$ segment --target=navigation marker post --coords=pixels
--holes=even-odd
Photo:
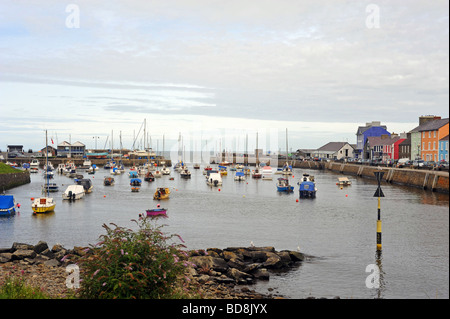
[[[378,197],[378,209],[377,230],[377,235],[376,239],[377,243],[377,250],[381,250],[382,248],[382,222],[380,216],[381,211],[380,206],[381,197],[385,197],[381,189],[381,180],[385,172],[379,171],[375,172],[374,173],[378,182],[378,187],[374,195],[374,197]]]

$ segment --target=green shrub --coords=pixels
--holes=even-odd
[[[24,278],[10,275],[6,276],[4,284],[0,286],[0,299],[46,299],[51,298],[43,292],[42,292],[40,288],[31,286],[26,283]]]
[[[139,230],[135,231],[112,224],[114,228],[103,225],[107,233],[101,236],[101,242],[94,246],[91,245],[91,250],[78,261],[82,278],[78,292],[79,298],[96,299],[128,299],[133,298],[140,299],[149,298],[153,299],[162,298],[173,298],[175,293],[179,297],[180,287],[176,282],[182,276],[187,265],[185,259],[186,253],[180,249],[186,247],[181,244],[167,243],[174,237],[182,238],[177,235],[165,235],[161,230],[163,226],[158,226],[152,224],[153,219],[142,217],[139,221],[133,220],[138,226]]]

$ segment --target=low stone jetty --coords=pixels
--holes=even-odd
[[[232,247],[224,249],[210,248],[203,250],[187,250],[189,265],[185,271],[190,280],[192,286],[197,288],[201,297],[207,299],[265,299],[282,298],[282,296],[258,293],[249,287],[259,280],[269,280],[272,273],[287,271],[297,268],[303,261],[313,257],[299,252],[286,250],[276,251],[274,247]],[[66,286],[66,266],[75,262],[79,258],[89,253],[87,247],[75,247],[68,250],[58,243],[50,248],[46,242],[40,241],[35,245],[14,242],[11,248],[0,248],[0,286],[4,281],[7,275],[24,276],[31,285],[38,286],[52,296],[58,298],[65,298],[70,291]],[[70,259],[65,257],[70,255]]]
[[[310,257],[305,255],[302,252],[285,250],[281,251],[276,251],[274,247],[232,247],[224,249],[211,248],[204,250],[190,252],[189,260],[193,265],[192,274],[198,277],[198,282],[205,282],[212,281],[220,283],[245,284],[252,284],[259,280],[269,280],[271,272],[278,271],[286,271],[299,265],[299,263]]]

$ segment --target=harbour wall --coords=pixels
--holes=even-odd
[[[55,168],[60,164],[66,163],[70,161],[74,163],[77,167],[81,167],[83,165],[84,159],[78,158],[49,158],[49,160]],[[136,165],[142,165],[147,163],[147,159],[122,159],[124,166],[130,167]],[[31,162],[32,158],[13,158],[8,160],[11,162],[14,162],[20,165]],[[153,160],[149,160],[149,162],[155,162],[160,167],[163,161],[165,166],[172,167],[171,160],[163,159],[157,159]],[[91,163],[96,165],[102,167],[111,159],[91,159]],[[45,158],[38,158],[41,169],[45,164]]]
[[[444,171],[439,171],[423,170],[402,168],[380,167],[361,165],[328,162],[323,164],[324,168],[335,172],[367,178],[375,179],[374,171],[384,171],[384,174],[382,180],[388,183],[398,184],[403,185],[416,187],[432,191],[449,194],[449,173]]]
[[[30,172],[28,171],[22,171],[24,172],[10,173],[0,174],[0,191],[6,190],[19,186],[26,184],[31,182],[30,176]]]

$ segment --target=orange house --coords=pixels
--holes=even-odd
[[[439,161],[438,152],[439,154],[439,140],[449,134],[449,119],[447,118],[445,119],[440,119],[431,121],[425,124],[419,131],[421,135],[421,151],[422,159],[426,161]]]

